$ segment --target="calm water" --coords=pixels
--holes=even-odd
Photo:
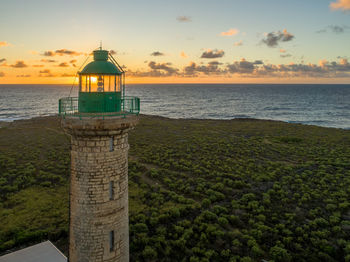
[[[127,95],[141,97],[141,109],[143,114],[159,115],[172,118],[228,119],[236,118],[250,118],[269,119],[330,127],[334,127],[350,129],[350,85],[254,85],[230,84],[226,85],[210,84],[163,84],[159,85],[147,84],[143,85],[127,85]],[[58,99],[69,95],[71,86],[53,85],[0,85],[0,120],[8,121],[39,116],[56,114],[58,110]],[[75,87],[71,95],[76,97],[77,91]]]

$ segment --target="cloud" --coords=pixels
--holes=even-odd
[[[350,77],[350,64],[347,59],[343,58],[336,62],[330,62],[326,60],[321,60],[318,65],[314,64],[297,64],[293,63],[287,64],[264,64],[262,60],[249,61],[243,58],[239,61],[235,61],[231,63],[219,67],[220,64],[216,64],[205,66],[198,66],[193,62],[188,66],[184,68],[184,76],[198,76],[198,73],[221,75],[238,75],[242,77],[310,77],[327,78],[346,77]]]
[[[65,62],[63,62],[59,64],[58,67],[69,67],[69,65]]]
[[[222,64],[217,61],[212,61],[205,65],[198,65],[194,62],[190,62],[190,64],[184,68],[184,76],[197,76],[201,73],[205,74],[206,75],[221,75],[226,73],[226,71],[219,68],[219,64],[220,65]]]
[[[188,57],[186,53],[183,51],[182,52],[181,50],[180,55],[182,58],[187,58]]]
[[[221,32],[220,35],[223,36],[233,36],[238,34],[239,32],[239,30],[235,28],[233,28],[229,29],[229,30],[225,32]]]
[[[116,54],[121,55],[126,55],[127,53],[128,52],[123,52],[112,50],[111,50],[108,52],[112,55],[118,55]]]
[[[182,22],[191,22],[192,21],[191,17],[187,16],[178,16],[176,19],[177,21]]]
[[[240,77],[261,78],[265,77],[278,78],[294,78],[298,77],[307,78],[337,78],[350,77],[350,64],[347,58],[342,57],[336,61],[320,60],[318,64],[291,63],[287,64],[267,64],[260,60],[249,60],[242,58],[241,60],[233,61],[230,63],[221,63],[218,61],[211,61],[207,64],[203,64],[192,62],[180,69],[173,67],[171,63],[157,63],[151,60],[148,64],[149,70],[145,71],[128,72],[128,74],[134,77],[170,77],[168,76],[185,77],[218,76],[231,77],[235,75]],[[290,54],[282,53],[280,54],[287,56]]]
[[[52,51],[46,51],[41,55],[50,57],[58,55],[59,56],[69,55],[70,56],[78,56],[83,54],[83,53],[70,50],[64,49],[58,49],[60,50]]]
[[[242,74],[251,73],[256,69],[256,65],[261,65],[264,63],[260,60],[255,60],[254,62],[250,62],[243,58],[239,61],[236,61],[231,64],[228,64],[227,66],[228,72],[233,73],[237,73]]]
[[[243,41],[242,40],[234,42],[234,46],[242,46],[243,45]]]
[[[31,77],[31,75],[27,74],[25,75],[18,75],[15,77],[26,77],[24,78],[28,77]]]
[[[16,68],[24,68],[29,66],[25,64],[24,61],[15,61],[17,62],[13,65],[10,65],[11,67]]]
[[[39,61],[47,63],[53,63],[58,61],[51,59],[50,59],[42,59]]]
[[[72,60],[68,63],[71,63],[73,67],[76,67],[76,64],[74,64],[78,61],[75,59]]]
[[[55,56],[55,52],[53,51],[46,51],[41,55],[46,56]]]
[[[54,77],[57,75],[52,74],[50,70],[48,69],[43,70],[39,71],[39,77]]]
[[[288,77],[322,77],[326,78],[345,77],[350,77],[350,64],[347,59],[340,59],[339,62],[329,62],[326,60],[320,60],[319,65],[313,64],[296,64],[292,63],[287,65],[267,65],[260,69],[256,71],[256,75],[264,75],[268,74],[269,76]]]
[[[76,75],[74,74],[69,74],[65,73],[60,75],[62,77],[73,77]]]
[[[5,41],[0,41],[0,47],[4,47],[12,45],[11,44]]]
[[[207,58],[211,59],[216,58],[220,58],[224,56],[225,52],[223,50],[219,50],[215,49],[215,50],[208,49],[208,50],[202,53],[201,58]]]
[[[6,61],[6,59],[4,58],[2,59],[0,59],[0,63],[2,63]]]
[[[287,58],[293,56],[290,54],[280,54],[280,57],[283,58]]]
[[[292,40],[293,38],[294,40],[294,36],[285,29],[281,32],[282,31],[275,32],[271,32],[267,34],[265,39],[262,40],[262,42],[266,44],[269,47],[276,47],[279,43],[280,42],[287,42]]]
[[[154,52],[149,55],[154,56],[164,56],[164,53],[157,51]]]
[[[44,65],[33,65],[33,67],[44,67]]]
[[[5,73],[4,72],[0,72],[0,77],[4,77],[5,75]]]
[[[55,53],[61,56],[63,55],[78,56],[82,54],[83,54],[83,53],[70,50],[64,49],[59,49],[61,50],[56,50]]]
[[[339,9],[343,11],[349,11],[350,9],[350,0],[336,0],[336,2],[331,2],[329,6],[330,8],[330,9],[334,10],[338,10]]]
[[[159,63],[157,64],[156,62],[152,61],[150,61],[148,65],[151,69],[156,70],[163,70],[167,72],[167,74],[172,75],[174,74],[179,70],[172,67],[170,67],[171,63],[161,63],[163,64]]]
[[[345,26],[341,27],[343,26],[331,25],[330,27],[332,31],[333,32],[339,34],[339,33],[343,33],[345,28],[346,28]]]
[[[133,72],[132,71],[128,72],[130,75],[137,77],[164,77],[176,75],[178,74],[179,69],[170,66],[173,64],[169,63],[157,63],[153,61],[148,62],[148,66],[151,70],[150,71],[142,72],[139,71]]]
[[[343,33],[350,28],[349,26],[343,25],[342,26],[336,25],[331,25],[327,26],[327,27],[320,30],[316,31],[316,33],[325,33],[329,31],[335,33],[335,34],[339,34]]]
[[[284,49],[280,49],[279,52],[282,53],[286,53],[286,50]]]

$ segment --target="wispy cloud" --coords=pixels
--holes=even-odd
[[[269,47],[274,47],[278,46],[279,42],[287,42],[292,40],[296,37],[290,33],[285,29],[281,32],[282,31],[275,32],[271,32],[267,34],[266,33],[266,38],[262,40],[262,43],[266,44]]]
[[[33,67],[40,68],[40,67],[44,67],[44,65],[33,65]]]
[[[43,70],[39,71],[39,77],[54,77],[57,75],[52,74],[50,70],[48,69]]]
[[[70,59],[69,63],[72,64],[73,67],[76,67],[76,64],[74,64],[78,61],[75,59],[71,60]]]
[[[219,50],[215,49],[215,50],[208,49],[208,50],[202,53],[201,58],[207,58],[211,59],[216,58],[220,58],[224,56],[225,52],[223,50]]]
[[[280,54],[280,57],[283,58],[287,58],[293,56],[290,54]]]
[[[350,10],[350,0],[336,0],[335,2],[331,2],[329,6],[330,8],[330,9],[334,10],[338,10],[339,8],[339,10],[348,11]]]
[[[23,75],[18,75],[15,77],[19,77],[26,78],[31,77],[31,75],[29,74],[21,74]]]
[[[60,75],[62,77],[73,77],[76,75],[74,74],[69,74],[65,73]]]
[[[39,61],[46,63],[53,63],[58,61],[51,59],[50,59],[42,59]]]
[[[5,75],[5,73],[4,72],[0,72],[0,77],[4,77]]]
[[[0,58],[0,63],[2,63],[6,61],[5,57],[4,59],[3,57],[1,60]]]
[[[182,52],[181,50],[180,55],[182,58],[187,58],[188,57],[186,53],[183,51]]]
[[[12,65],[10,65],[10,67],[17,68],[24,68],[29,66],[25,64],[24,61],[16,61],[16,63]]]
[[[234,46],[242,46],[243,45],[243,41],[242,40],[234,42]]]
[[[238,34],[239,32],[239,30],[235,28],[233,28],[229,29],[229,30],[225,32],[221,32],[220,35],[223,36],[233,36]]]
[[[58,55],[59,56],[69,55],[70,56],[78,56],[83,54],[84,53],[80,52],[64,49],[58,49],[60,50],[50,51],[46,51],[41,55],[50,57]]]
[[[322,33],[331,32],[336,34],[340,34],[343,33],[350,28],[349,26],[343,25],[339,26],[341,25],[330,25],[320,30],[316,31],[316,33]]]
[[[164,53],[157,51],[154,52],[149,55],[154,56],[164,56]]]
[[[118,56],[122,55],[126,55],[128,53],[126,52],[122,52],[114,50],[110,50],[109,53],[112,55],[120,55]]]
[[[59,64],[58,67],[69,67],[68,63],[64,62],[63,62]]]
[[[191,22],[192,21],[191,17],[187,16],[179,16],[175,19],[179,22]]]
[[[11,44],[5,41],[0,41],[0,47],[4,47],[12,45]]]

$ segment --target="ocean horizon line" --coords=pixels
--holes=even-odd
[[[219,83],[213,83],[207,82],[209,83],[127,83],[126,86],[129,85],[258,85],[256,86],[263,85],[289,85],[287,86],[294,85],[322,85],[326,86],[327,85],[348,86],[350,87],[350,83]],[[0,86],[14,85],[31,86],[36,85],[45,86],[49,85],[58,86],[73,86],[71,85],[77,86],[77,84],[72,84],[66,83],[68,84],[56,83],[25,83],[27,84],[19,83],[8,83],[10,84],[4,83],[0,83]]]

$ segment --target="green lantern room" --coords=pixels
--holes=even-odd
[[[93,51],[93,61],[89,63],[78,73],[79,77],[79,87],[78,98],[72,97],[61,98],[59,102],[59,113],[62,115],[88,116],[93,114],[95,116],[99,114],[110,115],[114,113],[124,114],[139,114],[140,99],[136,97],[125,97],[125,73],[122,68],[108,51],[101,48]]]
[[[94,61],[90,62],[79,74],[79,112],[116,112],[121,111],[121,101],[124,85],[125,87],[124,78],[124,72],[113,59],[111,56],[110,60],[113,62],[109,62],[109,52],[105,50],[94,50],[93,55]]]

